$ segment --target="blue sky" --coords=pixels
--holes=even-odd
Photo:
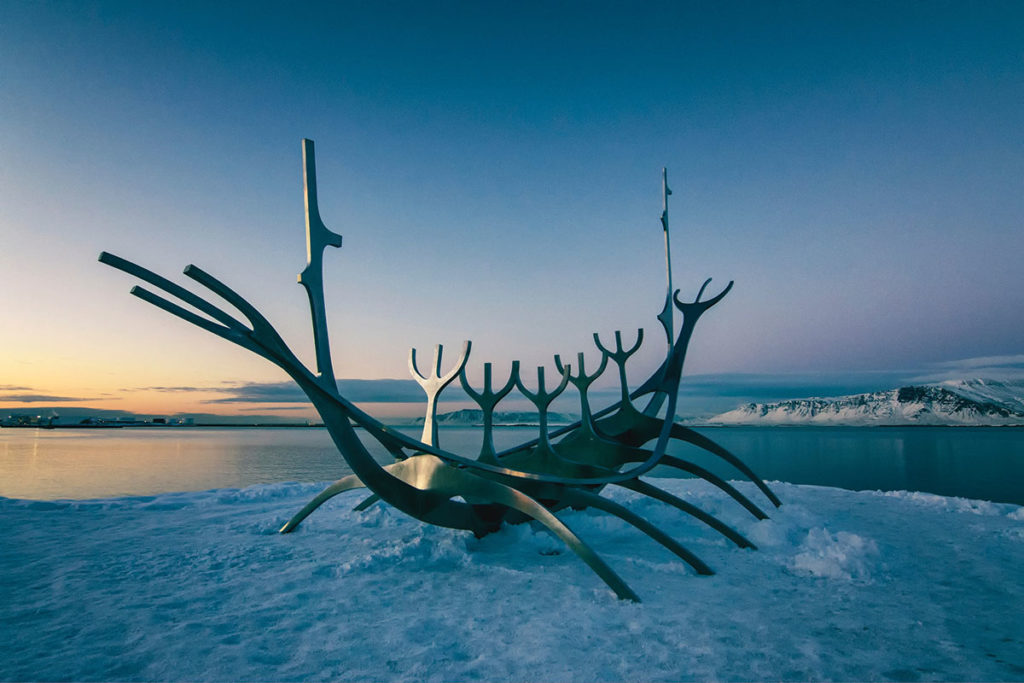
[[[336,370],[342,378],[404,378],[408,348],[474,341],[473,371],[486,359],[505,369],[517,357],[528,368],[592,348],[590,333],[647,328],[648,340],[633,370],[638,380],[661,353],[656,320],[664,285],[660,216],[660,168],[669,168],[675,283],[692,296],[705,277],[737,286],[702,322],[688,356],[688,373],[715,376],[778,375],[780,384],[864,386],[865,378],[921,376],[944,363],[1024,354],[1020,254],[1024,252],[1024,7],[1018,3],[335,3],[289,7],[263,3],[8,3],[0,20],[0,236],[0,280],[8,316],[0,331],[0,383],[11,397],[31,394],[91,399],[91,404],[169,412],[224,398],[223,388],[283,382],[280,371],[129,297],[130,279],[94,262],[107,249],[170,276],[192,261],[221,277],[262,309],[304,358],[312,359],[306,304],[294,277],[304,265],[300,138],[316,139],[322,215],[346,243],[326,259],[327,298]]]

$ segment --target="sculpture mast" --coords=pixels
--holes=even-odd
[[[670,351],[674,342],[674,334],[672,294],[673,296],[668,211],[668,196],[672,194],[667,184],[667,169],[663,168],[662,178],[663,202],[663,211],[661,215],[661,222],[663,227],[667,282],[666,300],[663,310],[657,317],[665,329],[668,344]]]
[[[306,217],[307,265],[297,278],[306,290],[310,303],[318,377],[322,386],[332,392],[337,392],[336,378],[333,371],[324,303],[323,280],[323,251],[327,246],[342,247],[342,236],[329,230],[324,224],[318,212],[314,142],[303,138],[304,188]]]
[[[663,167],[662,178],[663,210],[661,217],[661,221],[663,228],[667,283],[667,287],[665,303],[661,312],[657,317],[664,329],[668,345],[668,355],[671,356],[675,342],[673,315],[674,310],[673,297],[668,208],[668,196],[672,194],[667,184],[667,169]],[[644,414],[652,416],[657,414],[664,402],[666,396],[659,392],[655,392],[644,410]],[[663,367],[667,367],[668,359],[666,360]]]

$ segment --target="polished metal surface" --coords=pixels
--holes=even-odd
[[[460,374],[460,380],[463,390],[481,407],[483,419],[483,440],[478,460],[489,464],[498,465],[493,439],[493,417],[494,409],[501,400],[510,393],[515,386],[519,375],[519,361],[513,361],[509,378],[503,387],[495,392],[492,387],[492,363],[484,363],[484,388],[479,392],[473,389],[466,376],[464,364]]]
[[[421,441],[432,446],[438,446],[438,430],[436,422],[437,399],[440,394],[455,378],[459,377],[468,359],[471,348],[471,341],[465,341],[463,347],[460,358],[455,367],[445,375],[441,376],[441,370],[443,347],[440,343],[435,347],[433,364],[429,375],[425,377],[418,369],[416,359],[416,348],[410,349],[409,364],[409,369],[414,378],[424,390],[427,396],[427,406],[426,413]]]
[[[421,373],[412,348],[408,367],[426,393],[427,409],[420,441],[381,424],[339,393],[331,359],[323,292],[323,253],[327,246],[341,247],[342,237],[326,228],[319,215],[313,142],[303,139],[306,209],[307,265],[298,278],[309,298],[317,371],[310,370],[295,355],[266,318],[228,286],[195,266],[188,266],[183,273],[234,308],[244,320],[179,285],[124,259],[103,251],[98,260],[135,277],[194,309],[190,310],[141,286],[133,287],[132,294],[180,318],[255,353],[281,368],[296,382],[319,413],[335,445],[354,472],[326,488],[283,526],[280,532],[289,534],[326,501],[349,490],[367,488],[374,494],[357,507],[361,509],[380,500],[423,522],[485,535],[498,529],[503,522],[537,521],[564,543],[622,599],[640,600],[630,587],[554,513],[569,507],[589,507],[621,519],[673,553],[700,574],[712,574],[711,568],[686,548],[629,509],[600,495],[605,485],[621,486],[673,507],[712,527],[739,547],[755,548],[749,540],[710,514],[640,478],[656,466],[668,466],[708,481],[760,520],[766,514],[728,482],[695,464],[665,453],[670,439],[689,443],[723,459],[756,484],[775,507],[781,502],[740,459],[708,438],[674,422],[679,385],[687,347],[698,318],[730,292],[732,282],[715,297],[701,301],[708,279],[692,302],[681,302],[678,289],[673,291],[669,247],[667,174],[663,171],[663,225],[668,289],[664,307],[657,318],[665,330],[669,348],[662,365],[633,392],[629,387],[625,364],[643,343],[643,329],[629,349],[623,345],[621,332],[616,331],[614,349],[606,348],[596,332],[593,339],[602,356],[596,373],[586,374],[582,352],[577,355],[577,375],[555,355],[560,378],[555,389],[547,390],[543,367],[538,368],[536,391],[526,388],[517,362],[513,362],[508,381],[494,391],[490,363],[484,363],[484,386],[479,392],[470,385],[465,373],[472,346],[467,340],[454,367],[442,376],[442,347],[438,344],[428,374]],[[438,442],[437,400],[457,376],[467,394],[480,406],[484,417],[484,442],[476,459],[443,450]],[[540,426],[538,437],[497,453],[493,443],[493,410],[515,388],[536,406]],[[550,431],[547,422],[548,406],[571,382],[580,395],[581,421]],[[617,366],[621,399],[595,413],[586,392],[611,361]],[[359,426],[396,458],[394,463],[382,467],[371,456],[352,425]],[[679,309],[684,320],[676,333],[673,313]],[[640,412],[632,401],[648,396],[647,406]]]
[[[314,142],[305,138],[302,142],[304,169],[304,190],[306,214],[307,264],[298,277],[298,281],[306,290],[310,303],[317,367],[320,380],[330,387],[336,386],[331,357],[323,291],[323,251],[329,246],[340,248],[342,244],[342,236],[329,230],[324,224],[319,213],[317,193]]]

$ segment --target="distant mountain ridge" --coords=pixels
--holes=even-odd
[[[907,386],[892,390],[829,398],[792,399],[771,403],[751,403],[708,419],[705,423],[720,425],[849,425],[853,426],[886,425],[972,425],[987,426],[1024,425],[1024,380],[1006,381],[979,379],[949,381],[933,384]]]
[[[463,409],[437,415],[436,420],[440,425],[459,426],[479,426],[483,424],[483,411],[478,409]],[[496,411],[492,419],[495,426],[539,425],[538,413],[534,411]],[[548,425],[564,425],[573,423],[579,419],[575,416],[561,413],[548,412]],[[423,425],[424,417],[415,419],[415,424]]]

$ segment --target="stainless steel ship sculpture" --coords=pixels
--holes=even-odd
[[[701,434],[674,422],[678,391],[687,346],[699,317],[730,292],[732,281],[718,295],[702,300],[709,278],[693,301],[682,301],[672,287],[668,223],[668,188],[663,176],[663,222],[668,283],[664,306],[658,317],[669,343],[664,363],[633,391],[628,390],[626,363],[643,342],[643,329],[627,350],[617,330],[613,350],[593,334],[601,358],[594,373],[585,372],[584,353],[578,353],[576,372],[558,356],[554,358],[560,377],[554,390],[547,387],[543,368],[537,368],[537,391],[526,389],[515,361],[507,380],[497,391],[492,385],[492,364],[484,363],[484,385],[479,390],[470,385],[465,370],[472,346],[467,340],[453,369],[442,375],[442,347],[438,344],[428,374],[420,373],[414,348],[409,357],[409,368],[426,393],[428,408],[420,441],[382,424],[339,393],[332,366],[325,312],[322,272],[325,247],[341,247],[342,237],[325,227],[318,211],[313,141],[303,140],[308,263],[299,276],[310,302],[317,369],[315,373],[300,362],[268,320],[233,289],[192,264],[183,273],[234,307],[247,323],[198,295],[134,263],[103,251],[98,260],[136,277],[200,312],[202,316],[142,286],[133,287],[130,293],[178,317],[257,354],[284,370],[308,397],[353,473],[333,483],[298,512],[280,531],[288,534],[327,500],[346,491],[366,488],[372,493],[357,509],[382,501],[425,523],[470,531],[479,536],[496,531],[504,523],[539,522],[560,539],[622,599],[639,600],[633,589],[555,514],[563,509],[591,507],[618,517],[670,550],[701,575],[714,573],[700,558],[631,510],[601,495],[606,486],[622,487],[666,503],[707,524],[739,547],[755,548],[747,538],[707,512],[641,478],[657,466],[676,469],[712,483],[758,519],[767,517],[762,509],[725,480],[694,463],[665,453],[671,439],[692,444],[721,458],[753,482],[775,507],[781,504],[773,492],[736,456]],[[483,447],[476,458],[449,452],[439,446],[436,413],[438,396],[457,379],[483,412]],[[493,444],[494,407],[516,387],[539,411],[539,437],[498,453]],[[582,419],[574,424],[550,431],[547,422],[548,405],[571,383],[578,390]],[[606,369],[610,360],[617,367],[622,397],[614,404],[594,412],[589,405],[588,388]],[[395,462],[381,467],[369,453],[352,424],[360,426],[394,457]],[[678,332],[673,324],[675,309],[683,315]],[[634,402],[647,399],[642,410]]]

